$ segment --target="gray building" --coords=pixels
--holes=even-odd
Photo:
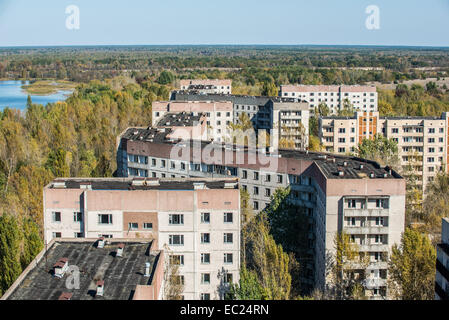
[[[435,300],[449,300],[449,218],[442,218],[442,226],[441,243],[437,247],[436,275],[435,281]]]

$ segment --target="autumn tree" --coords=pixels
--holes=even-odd
[[[393,139],[389,139],[380,134],[376,134],[374,139],[363,139],[362,142],[358,146],[356,152],[359,157],[375,161],[379,163],[384,166],[389,166],[399,171],[400,167],[399,165],[398,148],[397,143]]]
[[[405,300],[434,300],[435,271],[436,251],[428,236],[416,230],[407,227],[403,234],[400,245],[394,244],[389,262],[389,289],[394,298]]]
[[[16,218],[12,215],[8,213],[4,213],[0,218],[0,295],[2,295],[13,283],[20,274],[22,270],[20,262],[20,253],[21,233]]]

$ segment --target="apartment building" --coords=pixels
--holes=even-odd
[[[230,177],[219,179],[203,178],[199,179],[189,178],[178,179],[150,178],[78,178],[56,179],[44,188],[44,239],[46,244],[54,239],[67,238],[94,238],[103,237],[112,241],[116,238],[153,240],[155,250],[164,250],[171,263],[179,264],[180,281],[184,284],[184,299],[221,299],[231,283],[238,281],[240,265],[240,195],[237,179]]]
[[[335,114],[344,107],[344,104],[346,100],[353,106],[356,111],[374,112],[378,110],[378,95],[375,86],[364,86],[356,85],[352,86],[346,85],[281,85],[279,95],[284,98],[298,98],[309,103],[312,112],[319,104],[324,103],[328,106],[331,112]]]
[[[297,206],[298,210],[308,216],[308,233],[307,254],[302,282],[310,292],[315,288],[324,289],[326,285],[326,255],[335,253],[334,239],[337,232],[345,231],[350,234],[353,241],[358,243],[362,251],[370,257],[368,273],[371,280],[366,283],[367,294],[376,299],[388,294],[386,285],[387,269],[387,259],[392,245],[399,242],[404,229],[405,205],[405,180],[391,169],[381,167],[375,162],[352,157],[281,149],[274,152],[266,150],[202,141],[184,141],[175,143],[165,138],[167,132],[155,134],[157,138],[149,140],[139,138],[147,134],[145,130],[137,131],[131,128],[121,136],[117,151],[118,175],[126,177],[133,176],[134,170],[146,170],[151,177],[192,177],[239,178],[241,188],[248,191],[251,203],[257,213],[262,210],[271,202],[271,197],[278,188],[291,187],[290,201]],[[149,159],[143,163],[127,161],[137,156]]]
[[[206,134],[204,139],[208,140],[212,139],[219,142],[225,141],[225,139],[230,133],[228,126],[233,122],[233,107],[232,102],[228,101],[217,102],[211,101],[191,101],[187,102],[181,101],[169,101],[165,102],[157,101],[152,103],[152,126],[161,127],[168,122],[168,126],[172,125],[172,122],[165,118],[168,113],[173,114],[180,114],[195,117],[204,114],[205,116],[205,122]]]
[[[449,300],[449,218],[442,218],[442,227],[441,242],[437,246],[436,276],[435,279],[435,300]]]
[[[171,100],[179,102],[193,103],[196,101],[210,101],[221,102],[228,101],[232,103],[233,110],[231,121],[235,124],[239,123],[239,119],[243,113],[248,115],[257,134],[264,131],[270,134],[270,146],[277,149],[279,145],[279,141],[287,140],[292,147],[297,150],[305,150],[308,146],[309,121],[310,113],[309,108],[307,103],[297,99],[276,97],[251,96],[237,95],[213,94],[197,94],[189,92],[180,91],[172,92]]]
[[[216,79],[195,79],[197,80],[189,79],[184,80],[180,80],[180,89],[183,90],[201,93],[204,94],[212,93],[225,94],[231,94],[232,90],[232,80],[228,79],[222,79],[224,80]]]
[[[438,172],[448,168],[448,135],[449,113],[443,113],[441,117],[380,117],[378,112],[356,112],[353,117],[323,117],[319,119],[319,125],[320,139],[327,152],[345,154],[354,152],[363,139],[373,139],[376,134],[380,134],[397,142],[400,161],[403,172],[412,167],[414,172],[419,178],[419,184],[424,191],[429,182],[433,181]]]

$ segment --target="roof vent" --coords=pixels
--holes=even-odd
[[[104,280],[98,280],[96,284],[97,288],[96,291],[96,295],[99,296],[103,296],[104,292]]]
[[[144,276],[146,277],[150,277],[150,262],[146,262],[145,265],[145,271]]]
[[[104,248],[105,240],[105,238],[104,237],[100,237],[97,242],[97,248]]]
[[[346,166],[349,164],[347,163],[349,162],[345,161],[343,162],[343,166],[347,167]]]
[[[339,170],[338,173],[339,176],[344,176],[344,171],[343,170]]]
[[[52,186],[54,187],[52,188],[58,189],[62,188],[66,188],[66,182],[64,181],[55,181]]]
[[[374,178],[375,176],[374,172],[370,172],[369,176],[371,177],[369,178]]]
[[[73,295],[73,293],[65,292],[63,292],[58,299],[59,300],[71,300],[71,299]]]
[[[134,178],[132,181],[132,186],[143,186],[145,183],[145,179],[143,178]]]
[[[385,172],[383,175],[384,178],[387,178],[388,176],[387,172],[386,174]]]
[[[80,185],[80,189],[85,189],[92,190],[92,184],[89,182],[81,182]]]
[[[67,270],[68,270],[68,258],[60,258],[54,265],[53,267],[54,271],[54,276],[60,278],[62,278]]]
[[[224,188],[227,189],[234,189],[236,187],[237,183],[235,182],[225,182],[224,184]]]
[[[205,189],[206,189],[206,186],[204,182],[194,182],[193,184],[194,190]]]
[[[362,164],[360,164],[359,169],[363,169],[364,167],[364,165]]]
[[[118,246],[116,254],[117,257],[121,257],[123,256],[123,252],[125,244],[124,243],[120,243]]]
[[[146,180],[146,185],[149,186],[159,186],[160,184],[160,183],[159,179],[149,179],[151,180]]]

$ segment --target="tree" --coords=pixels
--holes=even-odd
[[[23,248],[22,253],[20,259],[22,269],[25,269],[42,249],[43,247],[43,242],[39,234],[39,226],[35,222],[30,219],[24,219],[23,224],[23,233],[24,237],[23,242]]]
[[[357,153],[359,157],[371,160],[378,162],[384,166],[389,166],[397,170],[400,169],[399,165],[398,148],[397,143],[393,139],[389,139],[380,134],[376,134],[373,139],[363,139],[361,144],[358,145]]]
[[[428,237],[420,232],[407,227],[403,234],[400,245],[394,245],[389,263],[389,276],[390,274],[389,288],[394,297],[405,300],[434,300],[434,294],[435,268],[436,255],[436,251]]]
[[[174,79],[174,76],[171,72],[163,70],[156,81],[157,82],[162,85],[167,85],[173,83]]]
[[[177,256],[174,256],[173,253],[167,245],[164,245],[164,249],[167,259],[165,259],[164,274],[164,283],[165,281],[164,290],[164,300],[181,300],[184,289],[184,284],[183,277],[179,273],[179,260],[177,260]]]
[[[329,284],[327,289],[327,293],[336,298],[345,300],[350,299],[364,299],[365,297],[363,285],[365,278],[365,270],[369,264],[368,257],[361,253],[357,244],[351,241],[350,236],[344,232],[337,232],[334,238],[335,255],[333,260],[331,262],[331,269],[332,271],[329,278]]]
[[[311,151],[317,152],[321,152],[323,151],[323,147],[318,137],[316,136],[309,136],[309,145],[308,150]]]
[[[390,116],[394,115],[394,111],[392,105],[389,103],[385,101],[379,101],[378,103],[378,107],[380,116]]]
[[[21,234],[15,217],[8,213],[4,213],[0,218],[0,295],[4,293],[13,283],[22,271],[20,263],[20,252]]]
[[[266,295],[262,286],[259,282],[258,276],[256,272],[249,270],[243,265],[240,271],[240,279],[238,284],[232,284],[230,288],[230,298],[233,300],[265,300]]]
[[[270,82],[266,81],[263,84],[262,91],[262,95],[265,96],[278,96],[278,89],[275,83],[274,82]]]
[[[449,216],[449,173],[440,172],[435,177],[434,181],[427,185],[426,196],[423,202],[421,216],[420,214],[421,221],[425,222],[426,226],[426,231],[436,236],[436,242],[440,236],[441,226],[441,218]]]
[[[343,117],[351,117],[354,115],[355,111],[354,107],[353,106],[349,101],[350,100],[346,99],[343,102],[343,108],[339,109],[338,108],[337,114],[338,116]]]
[[[283,251],[282,246],[277,244],[273,238],[269,233],[269,225],[265,214],[261,213],[255,217],[243,228],[242,235],[242,241],[245,245],[242,248],[242,256],[246,258],[243,264],[249,270],[256,272],[258,280],[264,291],[266,300],[285,300],[290,298],[291,282],[291,276],[289,272],[289,256]]]

